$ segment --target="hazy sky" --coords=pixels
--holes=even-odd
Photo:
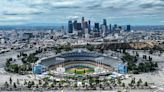
[[[143,25],[153,25],[155,24],[160,25],[164,24],[164,0],[0,0],[0,25],[17,25],[21,24],[40,23],[67,23],[68,19],[79,19],[80,22],[82,16],[83,16],[87,19],[89,19],[93,22],[102,22],[102,19],[107,19],[109,24],[110,23],[124,24]]]

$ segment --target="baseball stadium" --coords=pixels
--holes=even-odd
[[[60,53],[54,56],[50,57],[43,58],[39,60],[38,61],[35,66],[34,65],[33,72],[36,74],[41,74],[47,71],[54,71],[55,73],[62,74],[81,74],[79,75],[91,74],[89,75],[96,74],[108,73],[112,72],[117,71],[122,68],[119,67],[119,65],[123,62],[119,59],[117,59],[94,51],[90,51],[85,49],[73,49],[75,50]],[[125,71],[125,67],[124,65],[122,69],[121,71]]]

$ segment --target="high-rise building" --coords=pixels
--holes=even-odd
[[[68,33],[73,33],[73,24],[71,20],[69,21],[68,22]]]
[[[90,34],[91,31],[91,21],[89,19],[88,24],[88,30]]]
[[[89,38],[89,33],[88,28],[85,28],[85,33],[84,37],[87,38]]]
[[[103,19],[103,23],[104,27],[103,25],[103,30],[105,34],[106,36],[108,32],[107,33],[108,29],[107,24],[107,20],[105,19]]]
[[[112,25],[110,23],[109,28],[109,33],[112,33]]]
[[[107,26],[107,20],[105,19],[103,19],[103,25]]]
[[[82,28],[81,23],[77,23],[77,30],[82,30]]]
[[[77,30],[77,20],[74,20],[73,25],[74,30]]]
[[[82,22],[86,21],[85,20],[83,16],[82,18]]]
[[[106,26],[104,25],[102,25],[102,29],[101,27],[102,31],[101,34],[102,32],[102,37],[104,37],[107,35],[106,31],[107,33],[106,29]]]
[[[88,22],[86,20],[84,23],[84,29],[87,28],[88,28]]]
[[[113,32],[115,32],[116,31],[118,27],[117,24],[114,24],[113,28]]]
[[[127,25],[127,29],[126,30],[127,32],[131,31],[131,26],[129,25]]]
[[[85,20],[83,16],[81,21],[82,25],[82,29],[84,30],[84,22]]]
[[[99,29],[99,23],[95,23],[95,27],[94,25],[95,31],[99,32],[100,27]]]

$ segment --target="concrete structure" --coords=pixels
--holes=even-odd
[[[112,69],[113,71],[117,71],[117,68],[120,63],[122,63],[122,61],[117,59],[112,58],[96,52],[91,52],[85,49],[74,49],[74,50],[66,52],[63,52],[52,57],[44,58],[38,61],[37,64],[42,65],[47,68],[49,69],[53,69],[56,68],[61,65],[65,66],[66,65],[75,64],[73,65],[78,64],[84,64],[93,65],[99,67],[100,67],[111,70]]]

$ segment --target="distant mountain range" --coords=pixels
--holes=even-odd
[[[3,25],[0,26],[0,30],[5,30],[18,29],[55,29],[63,26],[67,26],[67,24],[63,23],[30,23],[30,24],[16,25],[5,25],[1,26]]]

